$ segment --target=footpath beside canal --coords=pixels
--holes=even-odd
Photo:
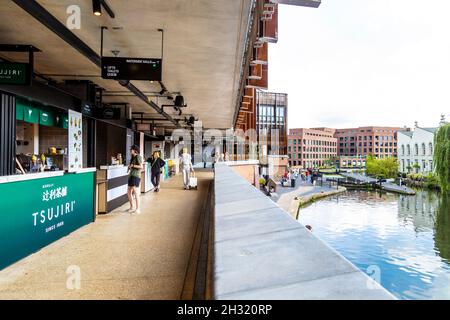
[[[319,199],[329,196],[342,193],[346,191],[346,187],[342,187],[315,186],[307,182],[300,182],[300,179],[297,179],[297,183],[295,188],[283,187],[278,187],[277,194],[271,199],[275,202],[283,209],[286,211],[295,219],[297,218],[299,208],[307,204]]]

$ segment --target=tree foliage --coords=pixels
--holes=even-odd
[[[398,173],[398,164],[397,159],[392,157],[377,159],[372,155],[369,155],[366,160],[366,171],[367,175],[372,176],[383,179],[396,178]]]
[[[439,179],[442,191],[448,191],[450,188],[450,124],[447,124],[439,128],[439,129],[435,135],[434,142],[434,157],[435,171]]]

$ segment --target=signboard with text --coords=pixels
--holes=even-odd
[[[69,109],[69,113],[68,144],[68,172],[75,172],[83,167],[83,143],[82,145],[83,137],[83,131],[82,114]]]
[[[94,221],[94,172],[80,174],[68,174],[56,177],[0,184],[0,270],[5,267],[19,260],[83,226]]]
[[[0,84],[5,85],[31,85],[31,73],[29,64],[23,63],[16,63],[0,62]]]
[[[105,57],[102,57],[102,78],[106,79],[123,80],[135,80],[158,81],[162,80],[162,59],[136,58]]]

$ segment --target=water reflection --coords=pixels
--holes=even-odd
[[[442,196],[432,192],[420,191],[414,196],[403,196],[363,191],[350,191],[344,194],[317,202],[301,210],[298,221],[313,226],[313,231],[356,265],[362,270],[375,266],[381,269],[381,283],[399,298],[410,299],[450,298],[450,195]]]
[[[436,250],[439,251],[440,256],[450,262],[450,193],[447,193],[444,197],[444,195],[439,199],[439,203],[438,208],[435,219],[435,236],[434,238],[435,242]]]

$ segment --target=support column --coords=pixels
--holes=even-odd
[[[0,92],[0,176],[13,175],[15,172],[16,140],[16,101],[15,96]]]

